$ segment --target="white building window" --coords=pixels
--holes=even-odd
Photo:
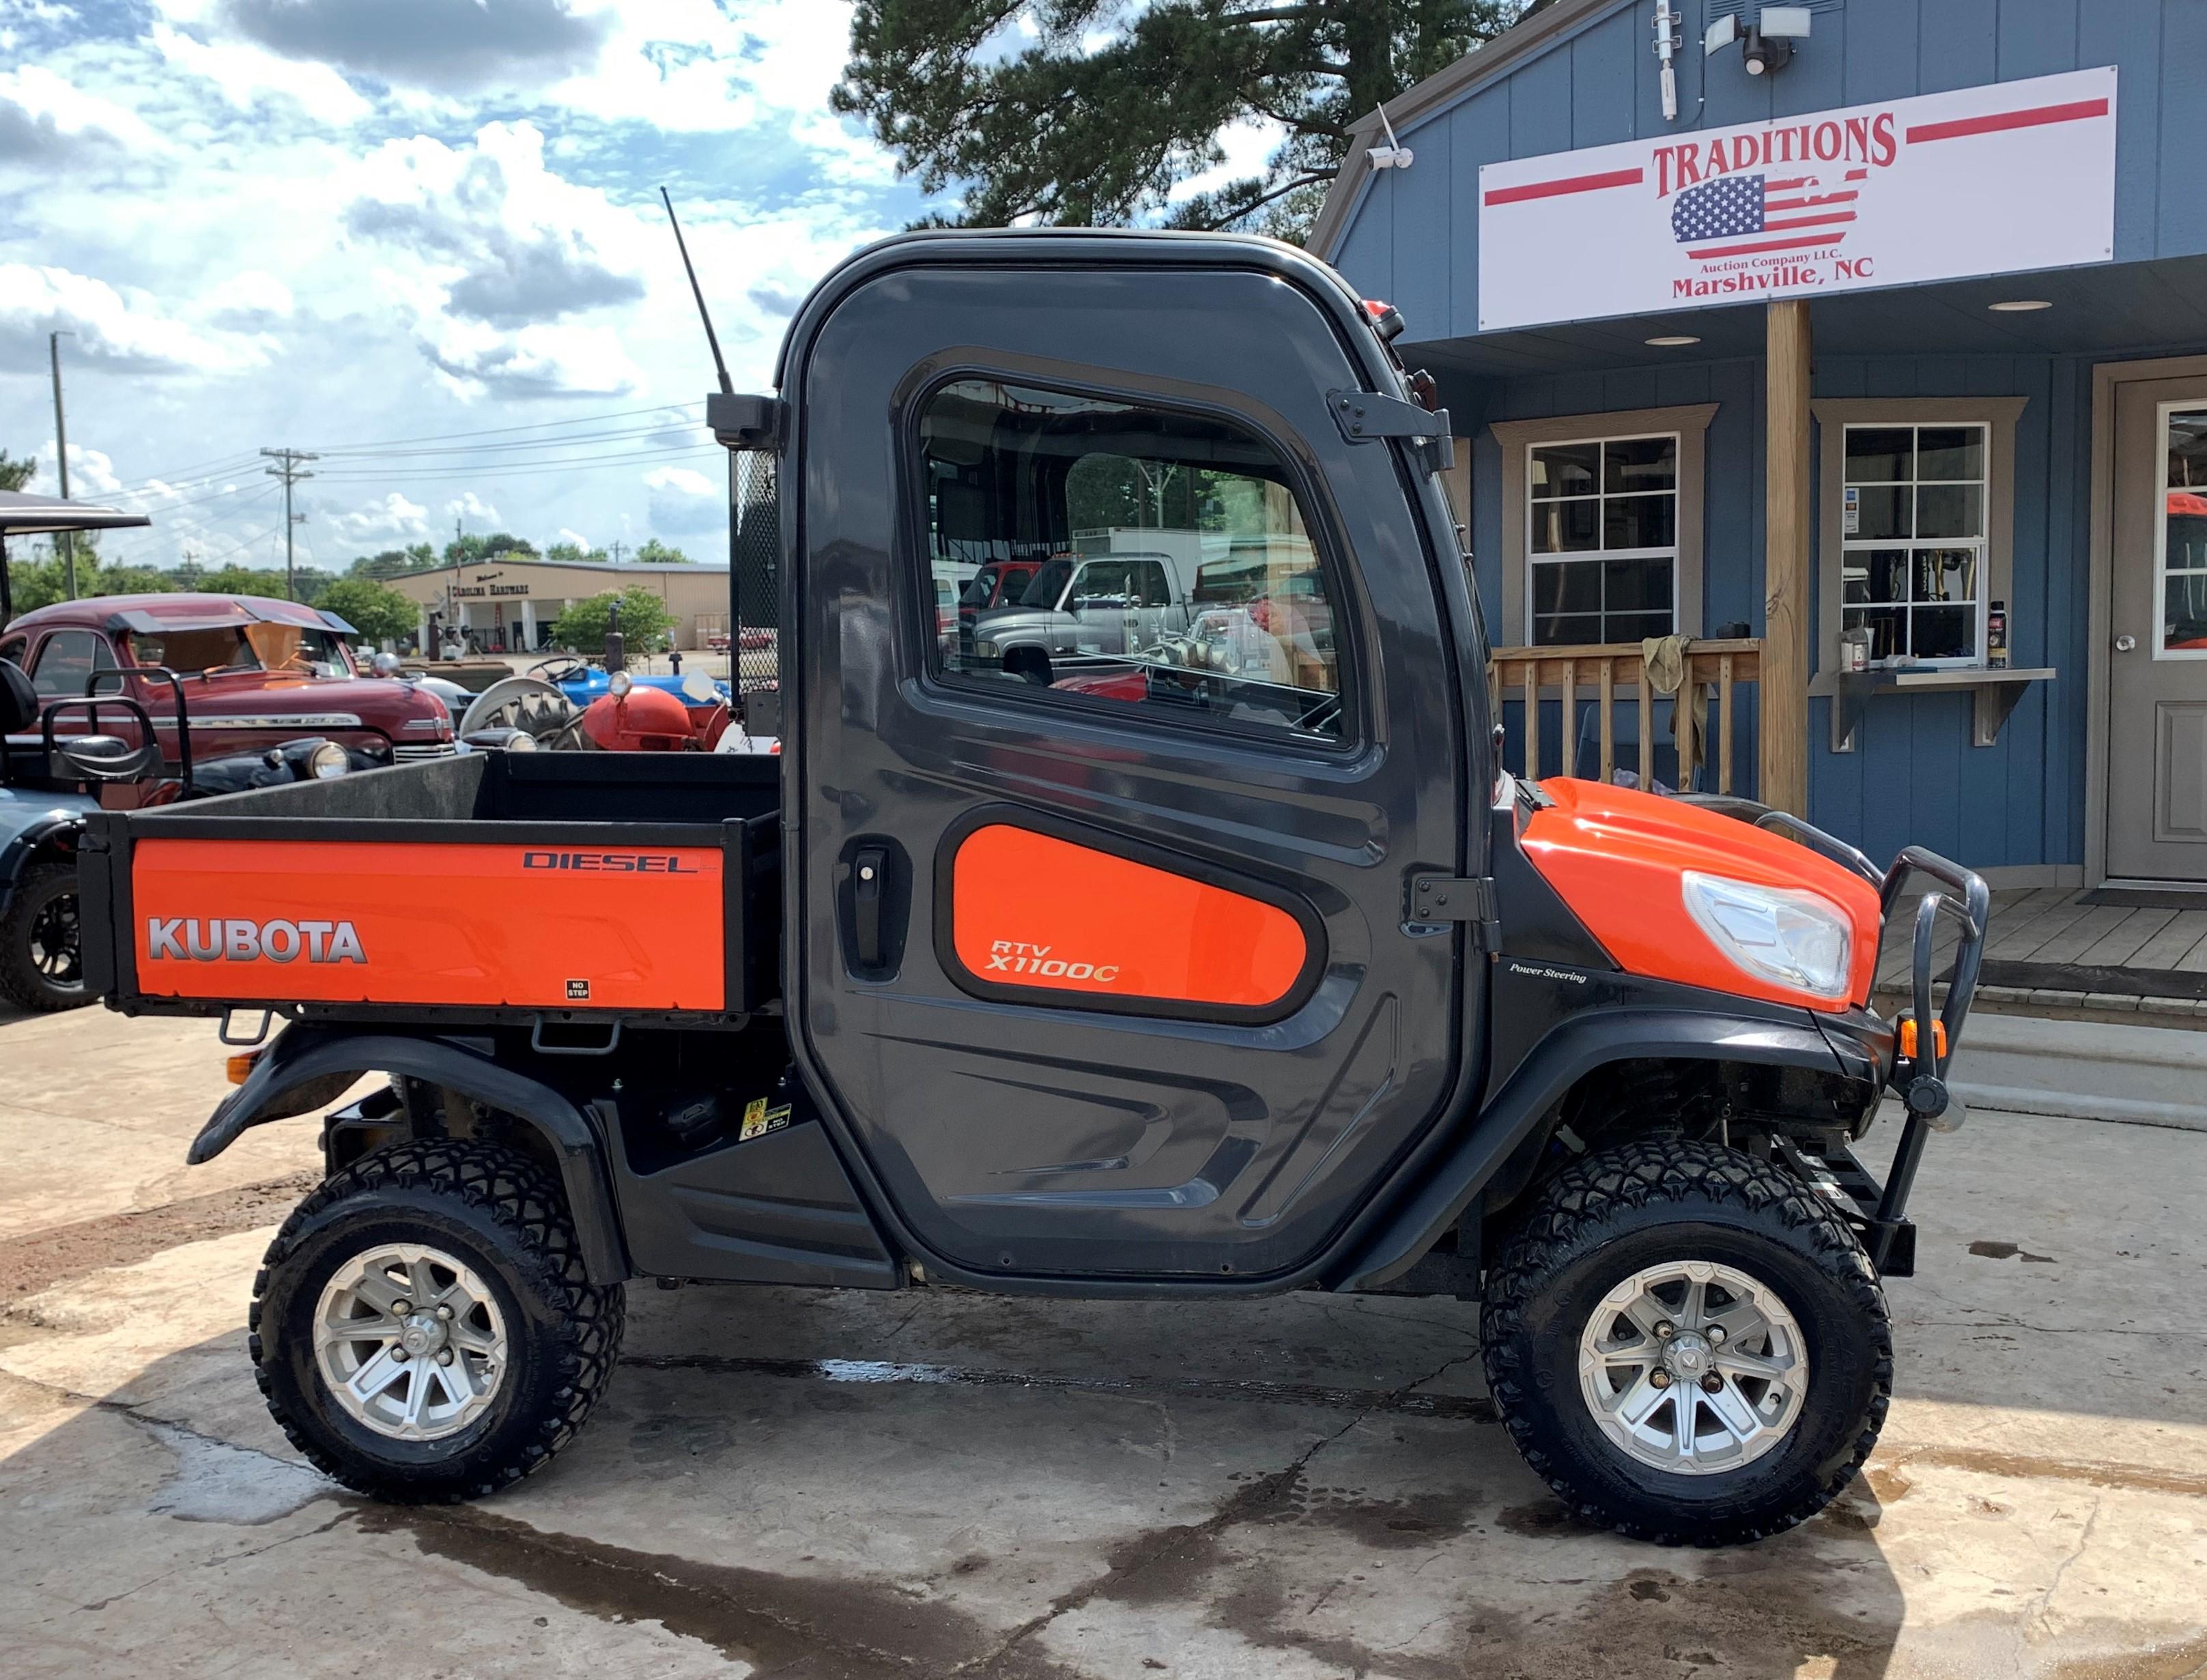
[[[1542,646],[1630,643],[1672,633],[1678,623],[1680,438],[1671,433],[1528,445],[1527,487],[1529,643]]]
[[[1842,529],[1844,630],[1868,630],[1873,662],[1961,665],[1981,662],[1986,604],[1989,427],[1983,424],[1902,425],[1850,424],[1845,428]]]

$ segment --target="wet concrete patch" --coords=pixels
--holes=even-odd
[[[2014,1242],[1979,1240],[1968,1244],[1968,1253],[1973,1256],[1995,1259],[2017,1259],[2026,1264],[2058,1264],[2054,1257],[2028,1252]]]
[[[427,1553],[515,1583],[602,1621],[620,1623],[653,1622],[782,1680],[903,1680],[955,1671],[998,1680],[1077,1680],[1074,1673],[1017,1641],[1020,1629],[999,1633],[956,1605],[887,1583],[779,1573],[618,1546],[576,1534],[543,1530],[482,1508],[404,1510],[362,1503],[354,1522],[367,1534],[405,1534]]]

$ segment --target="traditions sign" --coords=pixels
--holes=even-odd
[[[2116,71],[2111,67],[1696,133],[1489,164],[1480,171],[1480,329],[1485,331],[2103,262],[2113,259]]]

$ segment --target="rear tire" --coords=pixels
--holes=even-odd
[[[558,1177],[514,1150],[479,1142],[431,1140],[402,1144],[373,1152],[330,1179],[296,1209],[277,1235],[255,1283],[249,1347],[261,1390],[275,1420],[315,1468],[361,1492],[397,1503],[447,1503],[487,1496],[541,1468],[575,1435],[599,1400],[613,1372],[625,1318],[623,1288],[589,1283]],[[350,1372],[356,1392],[339,1393],[341,1376]]]
[[[1810,1188],[1755,1157],[1712,1145],[1650,1139],[1582,1157],[1546,1185],[1505,1245],[1487,1281],[1482,1340],[1490,1392],[1522,1456],[1581,1519],[1654,1543],[1717,1545],[1762,1539],[1820,1511],[1851,1480],[1875,1444],[1890,1401],[1893,1359],[1887,1306],[1872,1265],[1848,1225]],[[1712,1339],[1706,1327],[1722,1318],[1744,1333]]]
[[[49,1012],[80,1007],[92,1001],[85,983],[82,963],[77,873],[75,859],[48,858],[27,864],[13,890],[0,897],[0,997],[26,1010]]]

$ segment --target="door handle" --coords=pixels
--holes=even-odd
[[[2137,645],[2137,639],[2133,635],[2123,634],[2116,637],[2114,644],[2114,650],[2119,653],[2127,653],[2134,650]]]
[[[860,849],[852,858],[854,924],[853,931],[858,964],[864,968],[878,968],[882,962],[882,901],[887,852],[882,847],[868,847]]]

